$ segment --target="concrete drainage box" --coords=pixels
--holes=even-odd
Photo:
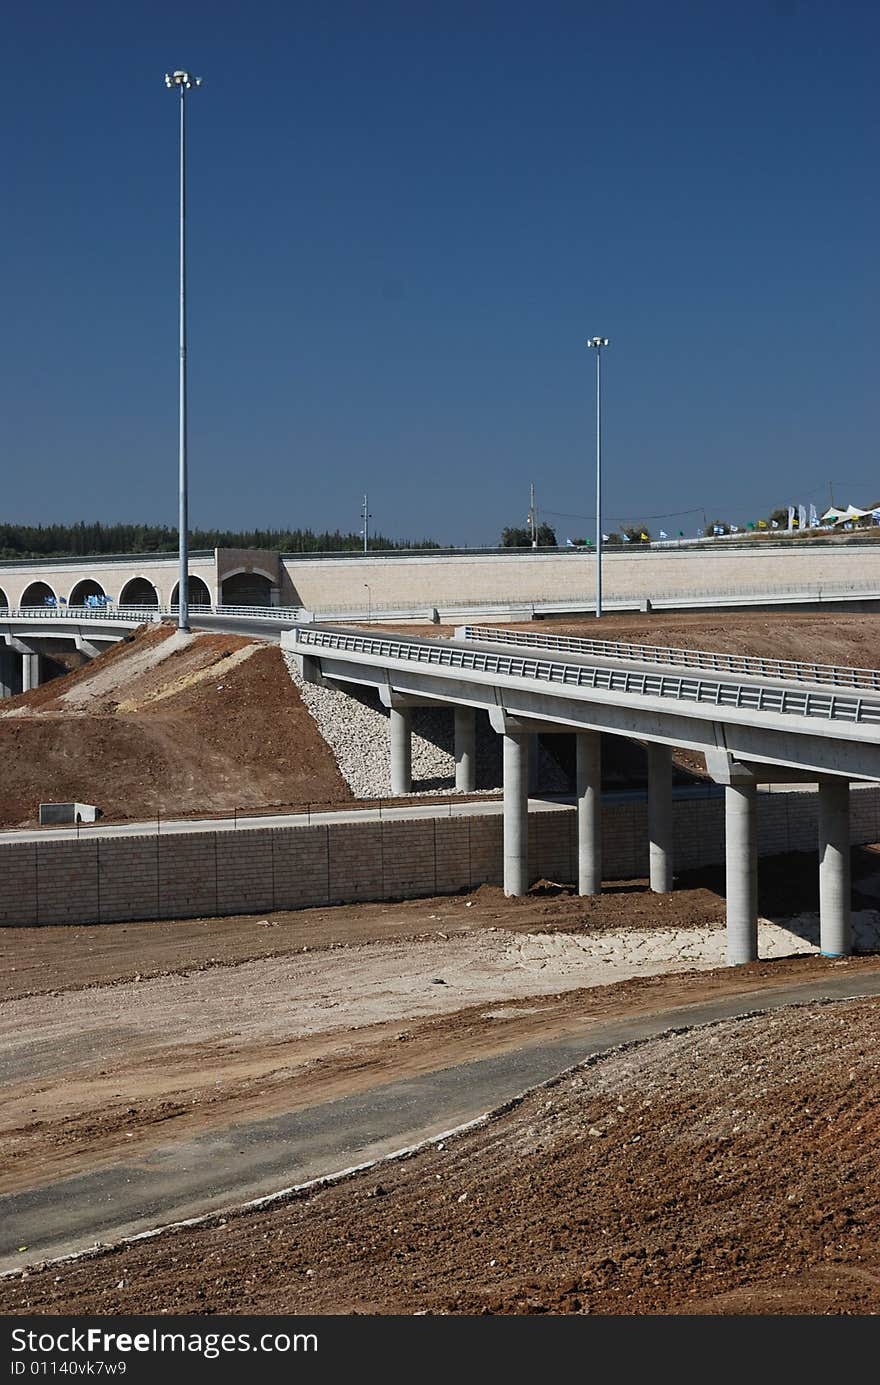
[[[79,822],[95,822],[101,811],[93,805],[74,802],[72,803],[40,803],[39,808],[39,825],[73,824]]]

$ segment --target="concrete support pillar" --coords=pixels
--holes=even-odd
[[[508,733],[503,735],[503,857],[504,891],[507,896],[524,895],[528,889],[528,733]]]
[[[391,793],[395,796],[410,794],[412,788],[411,751],[411,729],[412,713],[410,708],[397,708],[391,707],[389,733],[390,739],[390,765]]]
[[[26,692],[39,686],[40,676],[40,655],[36,653],[23,653],[22,658],[22,691]]]
[[[726,786],[725,791],[725,825],[727,920],[727,964],[733,966],[756,960],[758,955],[757,942],[757,834],[756,789],[754,783]]]
[[[576,732],[576,781],[578,868],[578,895],[593,895],[601,892],[602,879],[601,824],[601,733],[594,731]]]
[[[653,892],[666,893],[673,889],[673,817],[672,794],[672,747],[656,743],[648,743],[648,821],[650,869],[650,886]]]
[[[474,792],[476,787],[476,713],[473,707],[456,707],[454,713],[454,737],[455,783],[456,790],[469,793]]]
[[[533,733],[528,736],[528,790],[530,794],[537,794],[539,787],[540,747],[538,734]]]
[[[819,781],[818,837],[819,841],[820,944],[821,955],[833,957],[850,955],[852,948],[850,855],[850,801],[849,780],[830,776]]]
[[[14,695],[20,691],[20,679],[18,675],[17,659],[13,651],[0,645],[0,698],[6,698]]]

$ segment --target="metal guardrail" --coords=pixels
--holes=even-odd
[[[286,620],[296,621],[302,618],[303,607],[249,606],[222,604],[195,606],[190,602],[189,610],[194,614],[228,615],[233,617],[262,618],[275,621]],[[176,606],[171,609],[174,615],[178,615]]]
[[[448,645],[414,639],[370,637],[305,626],[294,630],[295,643],[305,647],[361,654],[425,666],[439,666],[580,688],[611,691],[733,708],[868,725],[880,725],[880,702],[869,702],[862,698],[769,685],[749,684],[552,661],[469,649],[461,645]]]
[[[85,607],[40,605],[35,607],[0,607],[0,620],[11,619],[44,620],[52,622],[68,619],[79,623],[97,621],[141,623],[160,621],[178,617],[178,605],[163,607],[155,606],[145,607],[111,606]],[[201,604],[190,602],[189,609],[192,616],[213,615],[247,618],[263,618],[269,621],[295,621],[301,617],[303,608],[257,607]]]
[[[0,620],[12,619],[43,620],[53,622],[68,619],[79,623],[97,621],[142,623],[160,620],[169,613],[162,608],[156,607],[137,608],[121,606],[79,607],[63,605],[55,606],[42,605],[34,607],[0,607]]]
[[[465,625],[463,629],[464,639],[500,644],[551,649],[617,659],[700,668],[716,671],[741,673],[837,686],[865,688],[880,692],[880,670],[765,658],[761,656],[740,655],[576,637],[557,636],[538,632],[504,630],[492,627]]]

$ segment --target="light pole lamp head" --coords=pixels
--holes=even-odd
[[[599,350],[609,345],[609,339],[598,336],[594,336],[586,340],[586,345],[590,348]]]
[[[201,85],[202,81],[200,77],[194,77],[189,73],[185,71],[175,71],[173,74],[165,73],[165,84],[167,88],[179,87],[184,90],[190,90],[193,86],[197,87]]]

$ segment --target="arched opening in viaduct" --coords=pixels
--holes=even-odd
[[[0,609],[8,609],[9,605],[8,599],[6,594],[1,587],[0,590]]]
[[[106,594],[102,586],[97,582],[91,579],[83,579],[74,586],[69,595],[68,606],[84,606],[95,603],[89,601],[89,598],[105,598]]]
[[[190,574],[188,580],[188,601],[190,606],[211,606],[211,597],[209,589],[206,584],[200,577]],[[172,607],[178,603],[179,583],[176,583],[173,590],[171,601]]]
[[[57,597],[52,588],[46,582],[39,581],[29,584],[21,596],[21,607],[42,607],[49,604],[53,605],[57,604]]]
[[[147,608],[158,607],[159,603],[158,593],[153,584],[143,577],[137,577],[127,581],[120,594],[119,607],[132,607]]]
[[[239,572],[224,578],[221,587],[221,602],[228,605],[267,607],[271,604],[271,591],[274,584],[264,574],[256,572]]]

